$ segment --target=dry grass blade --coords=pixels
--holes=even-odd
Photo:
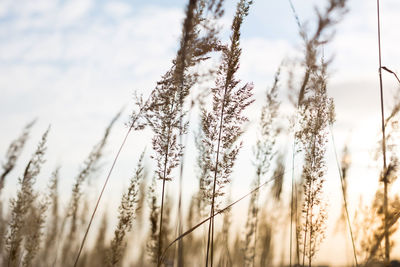
[[[19,178],[19,188],[16,199],[11,199],[10,204],[11,216],[5,242],[6,246],[6,250],[8,253],[7,260],[7,266],[10,267],[19,265],[19,261],[22,254],[21,247],[21,243],[28,238],[26,230],[28,226],[28,216],[30,211],[32,211],[32,206],[37,198],[37,194],[34,190],[33,186],[44,162],[44,154],[45,156],[47,138],[50,128],[50,126],[43,135],[41,141],[40,141],[36,150],[32,156],[25,169],[22,178]]]
[[[127,192],[123,194],[123,196],[119,208],[119,219],[116,230],[114,232],[114,237],[111,243],[108,260],[108,266],[120,266],[124,253],[124,247],[125,249],[124,240],[125,236],[132,228],[133,221],[136,215],[136,211],[139,209],[138,204],[138,193],[140,181],[143,179],[144,171],[143,160],[144,156],[144,152],[142,152],[137,165],[134,176],[131,178],[129,186]]]
[[[172,66],[157,84],[155,92],[151,97],[149,104],[146,109],[146,116],[147,122],[154,132],[154,137],[152,142],[155,153],[154,157],[157,163],[156,173],[158,177],[162,182],[161,204],[159,230],[160,231],[158,248],[162,249],[162,230],[164,211],[164,205],[165,185],[166,181],[172,180],[171,172],[182,163],[183,150],[182,135],[187,134],[188,122],[185,122],[186,111],[184,109],[184,103],[191,89],[198,79],[197,74],[189,71],[194,66],[207,59],[207,54],[212,51],[218,49],[216,36],[216,32],[213,27],[206,28],[206,33],[204,37],[200,35],[201,29],[208,25],[203,25],[207,19],[202,16],[206,5],[205,1],[190,0],[186,12],[186,17],[183,26],[181,41],[179,50]]]
[[[6,155],[6,162],[2,164],[3,171],[0,177],[0,194],[4,186],[6,176],[10,173],[15,166],[17,160],[20,155],[27,140],[29,136],[30,131],[33,125],[35,124],[36,120],[33,120],[33,121],[27,124],[24,128],[21,135],[9,145]]]
[[[339,162],[336,147],[335,141],[332,129],[332,127],[330,127],[330,131],[332,139],[333,148],[334,148],[335,157],[338,169],[341,182],[341,186],[344,204],[343,206],[344,208],[344,215],[342,211],[342,217],[340,218],[345,218],[348,226],[353,250],[354,260],[357,267],[359,266],[358,263],[357,254],[356,250],[354,237],[348,209],[347,196],[347,187],[346,174],[350,164],[349,160],[350,162],[347,145],[345,148],[343,154],[342,163]]]
[[[281,173],[278,175],[273,177],[260,185],[230,204],[221,209],[220,209],[215,213],[207,218],[198,223],[194,226],[189,229],[176,238],[170,243],[169,244],[163,252],[162,255],[161,259],[165,258],[166,253],[170,247],[180,240],[194,231],[202,225],[216,216],[223,213],[228,210],[233,206],[235,205],[247,197],[251,195],[255,192],[256,192],[266,185],[284,175],[286,173]]]
[[[275,154],[275,142],[280,130],[276,123],[278,116],[280,103],[277,99],[277,94],[280,71],[280,67],[276,72],[273,85],[266,95],[266,102],[262,108],[261,113],[258,137],[255,147],[253,149],[254,159],[254,164],[256,168],[256,173],[253,182],[253,186],[257,187],[261,182],[261,180],[268,171]],[[246,227],[244,243],[245,266],[254,266],[255,262],[257,243],[258,213],[259,208],[258,205],[259,195],[257,191],[251,197],[248,209],[248,217],[246,223]]]
[[[382,66],[381,43],[380,20],[380,2],[381,1],[377,0],[377,23],[378,45],[379,71],[379,81],[380,95],[381,117],[382,143],[383,167],[384,173],[387,167],[386,158],[386,143],[385,126],[384,103],[383,89],[382,74]],[[388,265],[390,261],[390,245],[388,223],[389,216],[388,213],[388,181],[383,179],[384,187],[384,202],[383,206],[384,210],[385,218],[384,222],[385,226],[385,264]]]
[[[391,70],[384,66],[381,67],[381,68],[386,71],[394,75],[397,80],[399,83],[400,85],[400,80],[395,72]]]
[[[216,83],[216,87],[212,89],[213,99],[212,108],[212,112],[202,111],[202,127],[205,137],[204,141],[207,155],[206,164],[211,179],[208,183],[211,187],[211,197],[210,215],[214,214],[216,203],[216,197],[223,195],[221,190],[224,184],[228,183],[230,174],[241,145],[234,144],[242,132],[241,125],[248,119],[241,114],[244,109],[254,101],[251,100],[253,85],[248,84],[238,89],[237,86],[239,82],[235,77],[236,72],[239,67],[239,62],[241,53],[240,44],[240,31],[243,20],[247,15],[252,1],[240,0],[237,6],[236,13],[231,27],[232,31],[229,46],[223,49],[223,61],[218,71],[218,75]],[[211,267],[213,266],[213,248],[214,226],[213,218],[209,223],[206,258],[206,266],[210,263]]]
[[[73,196],[70,203],[70,211],[74,222],[74,214],[76,214],[78,206],[78,200],[80,199],[81,193],[80,187],[87,177],[89,175],[100,158],[102,154],[102,151],[106,143],[112,127],[120,116],[122,112],[119,112],[112,120],[107,128],[103,137],[99,144],[96,146],[94,148],[90,154],[84,168],[78,176],[75,184],[73,187]],[[134,120],[131,125],[122,143],[112,164],[106,179],[96,203],[95,207],[91,216],[83,238],[80,244],[79,248],[74,264],[75,267],[77,266],[79,259],[94,217],[103,194],[106,186],[116,162],[123,147],[130,132],[133,128],[135,124],[136,120]],[[73,221],[71,225],[71,230],[75,230]]]

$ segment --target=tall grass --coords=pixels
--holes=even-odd
[[[277,136],[279,132],[279,128],[276,123],[278,118],[279,108],[280,104],[277,99],[278,84],[279,80],[280,70],[278,68],[273,85],[266,95],[266,100],[261,112],[258,136],[255,146],[253,149],[255,170],[255,177],[252,183],[252,187],[255,188],[261,184],[261,179],[263,179],[268,172],[273,159],[275,155],[275,144]],[[248,215],[246,223],[246,229],[244,243],[245,265],[248,266],[254,266],[255,264],[257,241],[257,235],[259,215],[259,192],[255,192],[250,199],[248,210]],[[281,178],[276,180],[275,186],[277,195],[280,195],[282,180]]]
[[[252,1],[241,0],[237,5],[236,13],[231,27],[232,33],[230,38],[231,43],[222,49],[222,62],[217,73],[216,87],[212,89],[212,111],[202,110],[202,129],[204,136],[203,142],[205,146],[205,167],[207,171],[206,179],[207,189],[206,188],[210,203],[210,216],[213,215],[217,206],[217,198],[223,195],[223,186],[229,182],[229,177],[236,158],[241,146],[236,144],[237,140],[242,133],[242,124],[248,120],[241,114],[244,109],[254,101],[251,100],[253,85],[247,84],[242,87],[238,88],[239,81],[234,77],[238,69],[241,50],[239,46],[240,35],[240,31],[243,20],[247,15]],[[214,229],[214,219],[212,218],[209,223],[207,241],[206,262],[206,266],[213,266],[214,248],[213,249]]]
[[[28,139],[30,130],[35,123],[35,120],[26,125],[23,130],[21,134],[16,140],[12,141],[7,150],[5,163],[2,164],[2,169],[3,169],[2,173],[0,177],[0,194],[4,187],[5,183],[6,176],[13,170],[16,164],[18,158],[22,152],[22,150],[24,147],[27,140]]]
[[[114,237],[111,242],[109,254],[108,259],[108,266],[119,266],[121,265],[120,261],[125,251],[125,242],[124,240],[127,232],[131,231],[133,222],[135,215],[136,211],[140,208],[138,205],[138,193],[140,180],[144,179],[143,178],[144,172],[143,162],[144,152],[142,152],[134,175],[131,179],[127,192],[123,194],[119,208],[119,220],[115,231],[114,232]]]
[[[242,140],[243,135],[251,121],[245,112],[254,102],[254,85],[250,83],[241,84],[238,76],[242,51],[240,42],[244,19],[249,15],[252,0],[238,0],[228,43],[222,44],[219,23],[224,13],[224,0],[188,0],[176,54],[169,68],[157,83],[145,101],[142,96],[136,98],[138,111],[131,114],[126,135],[111,166],[92,213],[88,217],[87,210],[90,205],[87,188],[90,177],[100,173],[99,164],[120,113],[111,122],[82,165],[73,182],[66,207],[62,206],[60,187],[61,169],[57,166],[51,175],[46,194],[40,192],[35,185],[43,167],[49,128],[45,133],[19,179],[15,196],[11,198],[8,210],[0,201],[0,266],[7,266],[254,266],[273,266],[280,260],[280,265],[292,264],[292,240],[296,240],[296,264],[312,266],[326,234],[329,209],[326,203],[325,189],[327,169],[327,151],[329,128],[335,121],[334,104],[328,93],[330,62],[323,55],[324,46],[329,45],[334,27],[346,12],[347,0],[328,0],[324,9],[317,9],[315,27],[308,31],[295,14],[303,46],[303,59],[299,65],[299,71],[281,66],[275,75],[272,86],[267,92],[256,123],[260,126],[254,140]],[[393,243],[387,244],[389,237],[396,232],[400,215],[400,197],[390,190],[397,177],[398,167],[396,128],[400,107],[399,100],[387,118],[383,120],[383,156],[390,158],[379,176],[384,185],[378,189],[371,205],[357,223],[372,231],[357,231],[357,251],[366,265],[388,259]],[[145,128],[152,130],[151,155],[154,165],[149,171],[153,178],[149,186],[145,181],[145,169],[146,154],[142,153],[128,185],[124,190],[119,207],[108,207],[118,211],[118,218],[111,218],[107,210],[93,237],[89,232],[105,188],[121,151],[131,132]],[[234,171],[244,144],[253,145],[253,167],[243,179],[252,180],[250,190],[240,198],[231,200],[231,183]],[[17,164],[34,122],[23,128],[22,134],[12,141],[6,153],[0,178],[0,194],[8,185],[8,178]],[[278,94],[285,71],[289,72],[288,84],[295,108],[291,127],[286,128],[281,113],[282,94]],[[292,194],[285,192],[286,152],[278,142],[287,139],[287,129],[294,133]],[[193,138],[199,155],[192,167],[185,159],[190,130],[198,128]],[[217,71],[207,70],[207,77],[216,81],[212,87],[202,85],[202,69],[220,57]],[[341,169],[344,201],[350,193],[346,183],[349,165],[343,160]],[[198,185],[193,195],[186,196],[184,181],[197,175]],[[241,213],[245,215],[242,223],[236,216],[238,203],[246,198],[250,201]],[[199,124],[188,115],[197,105],[200,112]],[[290,244],[287,240],[289,223],[296,223],[296,235],[294,239],[290,228]],[[178,187],[170,189],[168,183],[176,178]],[[341,216],[341,223],[345,215],[350,226],[349,213],[347,209]],[[301,176],[296,178],[295,164],[301,169]],[[86,245],[86,238],[92,241]],[[263,190],[269,184],[269,190]]]
[[[38,199],[39,196],[33,187],[44,163],[44,157],[46,150],[47,137],[50,129],[50,126],[42,136],[41,140],[31,158],[26,166],[22,177],[18,179],[19,187],[16,198],[10,199],[10,208],[11,212],[7,232],[5,236],[5,242],[6,254],[4,262],[7,266],[19,266],[21,262],[25,266],[30,266],[32,263],[32,259],[38,251],[40,241],[42,224],[44,223],[44,212],[47,207],[46,203],[40,203]]]

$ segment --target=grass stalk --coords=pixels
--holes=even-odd
[[[17,160],[22,152],[22,151],[29,136],[30,131],[33,125],[35,124],[36,120],[33,120],[33,121],[27,124],[24,128],[21,135],[9,145],[6,155],[6,162],[2,164],[3,171],[2,172],[0,176],[0,194],[5,184],[6,177],[14,168],[16,164]]]
[[[386,143],[385,126],[384,103],[383,89],[382,72],[382,63],[381,44],[381,40],[380,17],[380,2],[381,1],[377,0],[377,23],[378,45],[378,50],[379,72],[379,80],[380,96],[381,118],[382,140],[383,167],[384,173],[387,169],[386,154]],[[390,245],[388,225],[388,182],[385,176],[383,180],[384,188],[384,202],[383,206],[385,219],[384,218],[385,254],[385,264],[388,265],[390,261]]]
[[[204,118],[205,128],[211,123],[217,124],[212,126],[217,128],[216,147],[216,151],[212,151],[216,156],[213,169],[212,189],[211,198],[210,216],[212,218],[209,222],[207,241],[206,262],[207,267],[210,260],[210,266],[213,267],[213,257],[214,250],[213,246],[214,232],[214,222],[213,215],[215,212],[215,200],[217,180],[217,176],[222,174],[219,167],[220,163],[220,155],[222,146],[226,149],[230,148],[241,133],[240,128],[230,133],[226,133],[228,124],[237,124],[240,120],[240,112],[253,101],[246,102],[251,95],[251,88],[243,87],[237,94],[243,94],[236,101],[244,102],[235,105],[233,95],[233,90],[238,83],[235,79],[234,75],[238,69],[241,50],[239,46],[240,34],[240,29],[244,18],[248,13],[249,7],[253,1],[240,0],[237,5],[236,13],[231,27],[232,32],[230,45],[223,50],[223,62],[218,73],[223,76],[220,79],[221,84],[216,83],[219,88],[213,89],[214,96],[213,107],[214,114],[209,116],[209,118]],[[229,164],[233,164],[239,149],[234,149]],[[226,107],[230,108],[229,109],[227,118],[225,118]],[[212,118],[218,121],[209,123],[207,120]],[[222,145],[222,135],[225,134],[225,141]],[[209,133],[211,129],[202,129]],[[227,180],[229,171],[225,175]],[[211,136],[212,143],[214,138]],[[226,162],[228,159],[224,159]],[[236,127],[232,125],[231,127]]]
[[[96,202],[96,204],[92,213],[88,224],[81,242],[80,243],[78,251],[73,266],[76,267],[78,266],[79,259],[81,255],[84,246],[90,229],[95,215],[99,206],[101,200],[109,179],[116,163],[129,135],[131,131],[134,127],[136,120],[133,120],[128,130],[118,151],[109,170],[106,178]],[[96,154],[101,154],[101,151],[105,144],[111,128],[115,122],[121,114],[120,111],[113,119],[106,130],[105,134],[102,141],[100,143],[97,152],[99,153],[93,152]],[[97,158],[96,162],[98,160],[98,156]]]
[[[346,221],[348,225],[349,229],[350,236],[352,244],[354,260],[357,267],[359,266],[358,263],[357,255],[356,251],[354,238],[351,224],[350,219],[350,215],[349,215],[347,199],[345,185],[344,176],[342,171],[342,167],[340,165],[338,157],[336,148],[335,141],[332,129],[332,125],[330,125],[330,130],[334,152],[340,179],[343,198],[345,211],[346,215]]]
[[[274,176],[260,185],[233,202],[232,203],[217,211],[211,216],[208,217],[187,230],[177,237],[171,242],[168,245],[164,250],[161,257],[162,260],[165,256],[169,248],[175,244],[177,242],[193,232],[205,223],[209,221],[220,214],[222,214],[226,211],[230,209],[235,205],[243,200],[249,196],[260,190],[263,187],[274,181],[276,179],[278,179],[285,175],[285,171]]]

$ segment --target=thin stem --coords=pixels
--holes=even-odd
[[[345,187],[343,174],[341,170],[342,170],[339,162],[336,148],[335,141],[331,125],[330,126],[330,130],[332,139],[332,143],[334,150],[335,157],[341,182],[344,204],[346,215],[346,217],[349,229],[351,239],[352,243],[353,253],[356,266],[357,267],[358,267],[358,262],[356,252],[355,244],[351,225],[350,218],[348,210],[347,198],[345,192]]]
[[[161,266],[161,261],[160,256],[162,248],[162,228],[163,215],[164,201],[165,182],[165,179],[163,179],[162,194],[161,206],[160,217],[159,235],[158,248],[158,254],[157,252],[158,257],[158,261],[157,265],[158,267]]]
[[[296,237],[296,262],[298,266],[300,263],[300,246],[299,242],[300,238],[298,228],[299,223],[298,208],[298,197],[297,193],[298,191],[296,182],[295,181],[294,186],[295,196],[294,194],[295,199],[294,203],[295,213]]]
[[[256,196],[255,203],[255,207],[256,211],[255,215],[254,232],[254,253],[252,261],[252,267],[256,266],[255,265],[255,261],[257,248],[257,236],[258,220],[259,204],[258,206],[259,200],[259,195],[258,191]],[[257,176],[257,186],[261,185],[260,184],[260,173],[258,173]]]
[[[301,35],[302,33],[302,28],[300,20],[295,8],[292,1],[290,0],[289,0],[289,4],[292,11],[294,17],[296,21],[296,23],[299,29]]]
[[[179,85],[179,105],[180,109],[179,128],[180,132],[179,137],[179,143],[182,147],[183,141],[183,104],[184,100],[183,98],[184,76],[184,72],[186,67],[186,63],[185,61],[187,52],[186,52],[190,34],[189,34],[192,29],[193,25],[193,12],[197,4],[197,0],[190,0],[187,9],[187,15],[184,24],[183,40],[183,44],[180,51],[180,57],[178,56],[180,62],[179,79],[178,81]],[[178,214],[178,233],[181,234],[182,232],[182,194],[183,172],[183,168],[184,158],[183,154],[180,158],[179,184],[179,191]],[[178,244],[178,267],[183,267],[183,254],[182,256],[183,249],[183,245],[181,241]]]
[[[133,128],[133,126],[136,121],[138,117],[136,117],[133,121],[127,132],[119,149],[115,157],[107,176],[102,188],[102,189],[96,203],[95,207],[93,211],[88,225],[83,238],[77,255],[75,260],[74,267],[78,266],[77,265],[89,231],[95,215],[106,187],[116,163],[123,148],[130,133]]]
[[[120,147],[116,155],[108,173],[98,198],[94,209],[92,213],[91,217],[80,246],[77,256],[75,260],[74,267],[78,266],[77,265],[83,248],[88,234],[92,224],[94,217],[96,213],[102,197],[116,163],[123,148],[124,147],[128,137],[134,126],[136,122],[145,108],[148,104],[154,91],[153,90],[146,102],[143,106],[141,106],[139,111],[133,119]]]
[[[292,242],[293,236],[292,238],[293,226],[293,217],[294,193],[294,169],[295,151],[295,136],[293,140],[292,160],[292,167],[291,172],[292,170],[291,189],[291,203],[290,222],[290,253],[289,266],[292,267]]]
[[[304,231],[303,251],[302,266],[304,267],[305,261],[306,250],[307,238],[308,228],[309,218],[308,214],[309,214],[310,207],[310,203],[309,199],[310,199],[311,190],[309,190],[308,195],[308,200],[306,214],[305,230]],[[310,183],[309,181],[308,183]]]
[[[180,169],[179,186],[179,191],[178,210],[178,233],[179,235],[182,234],[182,193],[183,173],[183,159],[181,159],[181,161],[180,165],[181,165]],[[182,241],[179,241],[178,246],[178,267],[183,267],[183,246]],[[182,141],[180,136],[180,142]]]
[[[312,243],[313,225],[312,221],[313,215],[313,209],[314,197],[312,193],[311,209],[310,210],[310,223],[309,240],[309,267],[311,267],[312,259]],[[311,189],[313,186],[313,179],[311,182]]]
[[[220,150],[221,136],[222,138],[223,119],[224,115],[225,103],[226,93],[228,88],[229,87],[225,86],[223,101],[221,109],[220,123],[217,147],[217,151],[214,175],[213,184],[212,200],[210,216],[212,216],[214,213],[215,197],[216,183],[218,168]],[[209,226],[208,238],[207,247],[206,263],[206,267],[208,266],[208,261],[210,242],[211,242],[211,267],[213,266],[213,235],[214,229],[213,224],[214,220],[213,217],[210,221]],[[210,239],[210,231],[211,233],[211,241]]]
[[[216,216],[224,212],[247,197],[259,190],[263,187],[276,179],[277,179],[285,175],[285,170],[281,173],[276,175],[262,184],[252,190],[240,198],[230,204],[207,218],[203,220],[188,230],[183,233],[183,234],[179,236],[167,246],[163,253],[161,257],[161,261],[165,257],[167,250],[175,243],[191,233],[202,225]]]
[[[163,175],[163,182],[161,200],[160,220],[159,227],[159,233],[158,248],[157,259],[158,257],[157,265],[158,267],[161,266],[161,261],[162,241],[162,229],[163,217],[164,201],[165,187],[166,175],[168,159],[169,146],[170,136],[170,126],[169,128],[167,142],[166,152],[165,157]]]
[[[384,104],[382,74],[382,65],[381,44],[380,21],[380,2],[381,1],[377,0],[377,17],[378,43],[379,65],[379,77],[380,93],[381,115],[382,137],[382,143],[383,163],[384,173],[387,167],[386,158],[386,145],[384,115]],[[388,226],[388,184],[387,177],[383,177],[384,189],[384,211],[385,219],[384,217],[385,249],[385,264],[388,265],[390,260],[390,246]]]

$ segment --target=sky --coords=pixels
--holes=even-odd
[[[118,111],[124,108],[123,115],[112,133],[103,164],[103,170],[107,169],[127,129],[124,125],[133,106],[133,95],[135,91],[147,95],[169,66],[176,53],[186,1],[182,0],[115,1],[91,0],[18,0],[1,0],[0,7],[0,151],[4,155],[9,144],[20,132],[23,126],[34,118],[38,119],[17,169],[9,177],[18,177],[41,135],[50,123],[52,127],[48,147],[48,158],[39,185],[44,186],[51,171],[59,163],[62,167],[62,191],[68,192],[79,167],[94,144],[100,139],[107,124]],[[336,137],[337,150],[341,150],[345,142],[349,142],[353,159],[349,191],[354,193],[349,198],[353,211],[360,195],[371,198],[376,186],[379,162],[374,162],[372,156],[379,137],[379,108],[376,8],[376,1],[350,0],[348,12],[336,28],[334,39],[326,47],[327,55],[333,58],[328,89],[336,104],[337,120],[332,131]],[[261,97],[272,83],[275,70],[284,58],[298,57],[302,44],[288,1],[274,1],[256,0],[244,22],[241,43],[243,51],[238,77],[245,82],[254,82],[257,102],[248,114],[252,118],[257,118],[257,110],[262,104]],[[382,32],[382,64],[399,73],[400,18],[400,2],[396,0],[386,0],[381,2]],[[130,136],[107,192],[108,197],[118,199],[122,188],[127,184],[137,159],[151,133],[144,131]],[[330,144],[328,151],[329,164],[327,193],[334,202],[339,199],[339,182],[334,164],[333,148]],[[302,22],[311,21],[308,25],[311,29],[315,5],[323,5],[324,1],[292,0]],[[248,188],[249,180],[243,180],[252,165],[238,165],[232,185],[232,198],[244,194],[243,187]],[[384,73],[385,105],[390,108],[398,85],[391,75]],[[226,13],[222,21],[223,35],[227,36],[230,23],[235,7],[235,0],[226,0]],[[330,250],[338,241],[330,235],[333,241],[326,241],[317,257],[318,261],[330,261]],[[4,198],[14,195],[15,181],[10,178]],[[197,183],[193,178],[186,183],[188,197]],[[240,159],[248,158],[251,148],[246,146]],[[195,151],[188,150],[188,159],[195,158]],[[342,253],[341,262],[347,261],[346,253]],[[282,97],[286,94],[282,81]],[[339,205],[331,203],[333,211]],[[247,207],[242,204],[236,212]],[[252,132],[248,132],[245,137],[251,137]],[[148,144],[147,151],[152,152]]]

